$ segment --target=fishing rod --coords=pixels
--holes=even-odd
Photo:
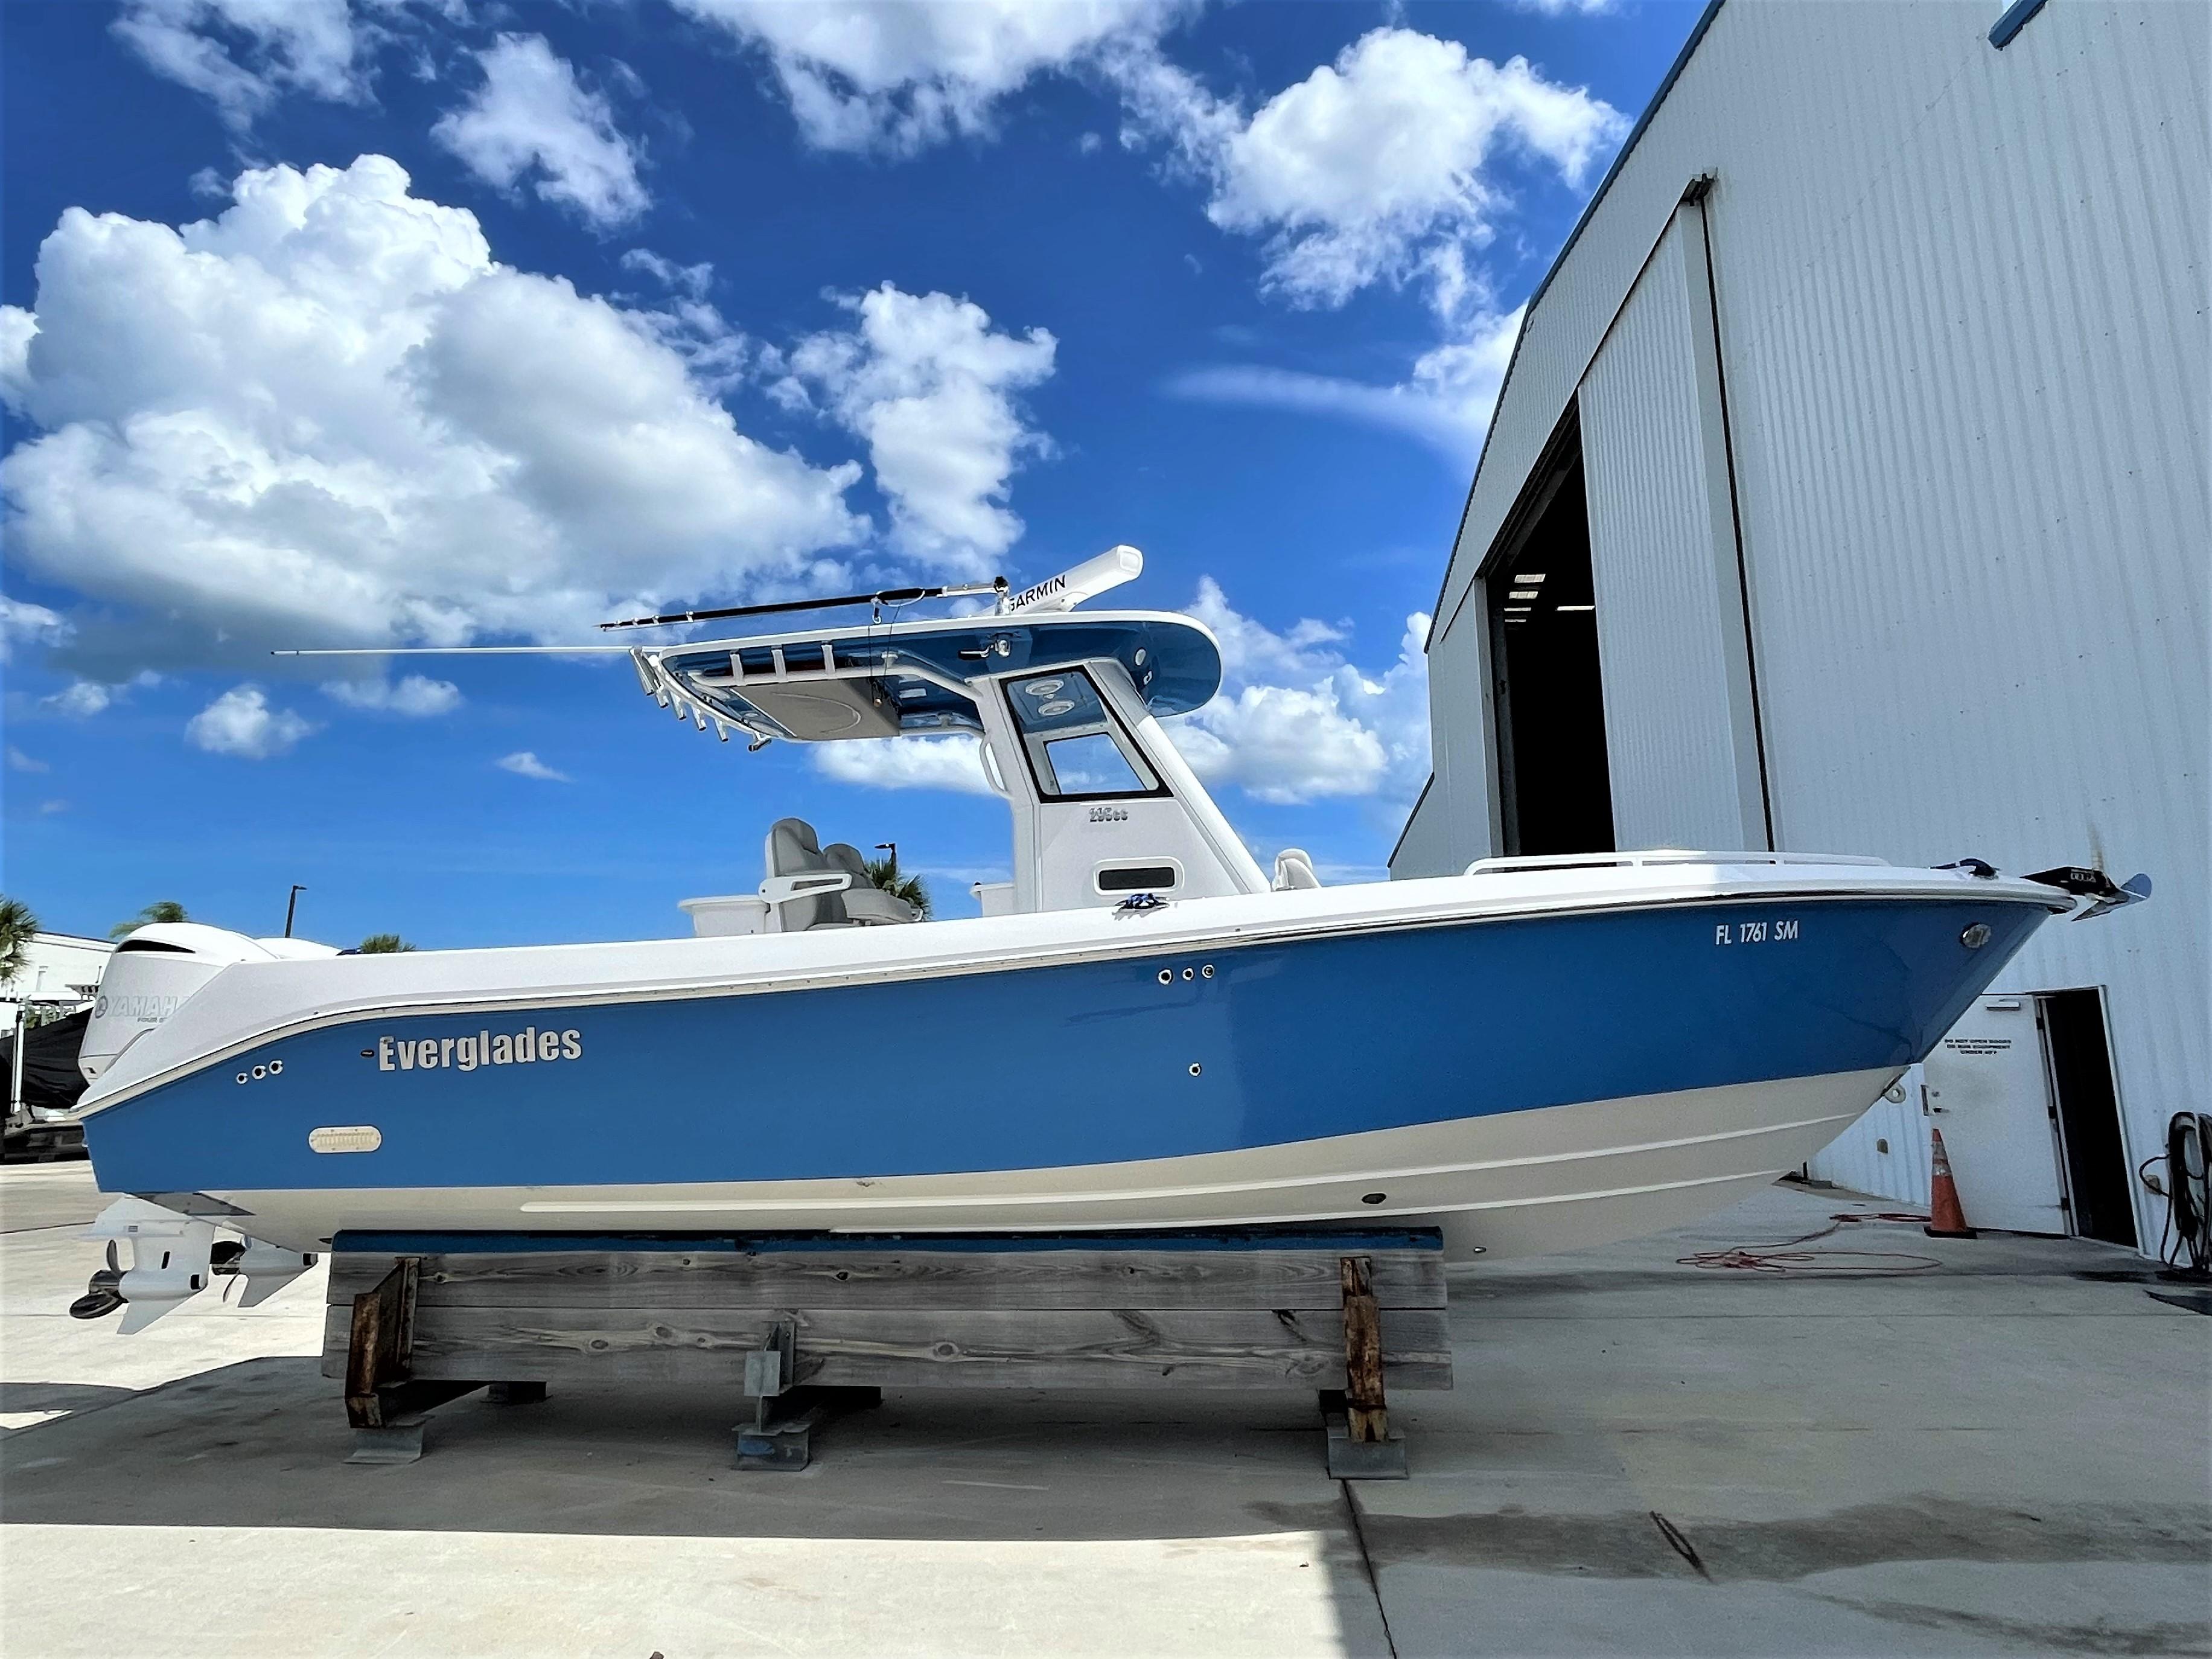
[[[934,598],[991,594],[1004,600],[1009,587],[1003,575],[989,582],[890,589],[848,595],[704,609],[604,622],[597,625],[604,631],[675,625],[732,618],[842,607],[865,604],[878,607]]]

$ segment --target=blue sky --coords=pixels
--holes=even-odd
[[[424,0],[131,0],[6,6],[0,397],[5,400],[5,886],[55,929],[98,934],[157,898],[247,932],[276,931],[290,883],[303,882],[300,931],[341,944],[388,929],[428,946],[680,934],[679,897],[752,888],[767,824],[791,812],[860,845],[895,839],[952,915],[970,912],[967,882],[1005,874],[1009,827],[964,753],[909,743],[742,751],[687,733],[639,695],[626,667],[511,657],[288,662],[270,648],[580,639],[609,614],[1005,572],[1018,587],[1120,541],[1145,549],[1146,573],[1116,600],[1201,613],[1224,636],[1230,684],[1176,735],[1256,852],[1303,845],[1335,880],[1376,875],[1428,769],[1419,646],[1517,312],[1697,17],[1691,0],[1462,5],[791,4],[708,0],[498,6]]]

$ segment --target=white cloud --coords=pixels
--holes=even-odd
[[[639,247],[625,251],[619,262],[623,268],[645,271],[671,290],[696,301],[703,301],[713,279],[713,263],[704,261],[684,266],[648,249]]]
[[[1408,617],[1395,663],[1373,676],[1346,660],[1341,630],[1308,619],[1280,634],[1233,610],[1218,583],[1206,577],[1189,611],[1212,628],[1224,646],[1224,692],[1206,706],[1171,723],[1171,735],[1194,770],[1211,786],[1234,784],[1261,802],[1294,805],[1327,797],[1382,796],[1410,800],[1429,774],[1425,640],[1430,619],[1419,613]]]
[[[6,765],[11,770],[31,774],[43,774],[51,771],[50,764],[29,755],[11,744],[5,747]]]
[[[1006,506],[1014,467],[1025,457],[1049,453],[1049,440],[1025,425],[1015,397],[1051,376],[1057,342],[1041,327],[1022,337],[992,331],[990,317],[975,303],[941,294],[909,296],[888,284],[842,302],[859,319],[854,330],[811,336],[788,355],[790,375],[779,389],[788,404],[819,400],[836,420],[867,442],[877,483],[891,505],[891,541],[898,550],[933,567],[971,576],[987,576],[1023,531],[1022,521]]]
[[[1627,129],[1621,114],[1583,89],[1556,84],[1517,56],[1502,65],[1469,55],[1463,46],[1401,27],[1376,28],[1249,115],[1153,51],[1118,53],[1107,64],[1127,109],[1124,145],[1168,144],[1170,170],[1201,179],[1211,189],[1207,214],[1223,229],[1263,238],[1263,289],[1295,306],[1335,307],[1376,284],[1421,288],[1443,336],[1397,385],[1380,385],[1273,367],[1237,365],[1196,368],[1170,381],[1170,393],[1195,399],[1331,415],[1406,432],[1462,467],[1478,455],[1519,327],[1520,310],[1504,311],[1473,255],[1490,241],[1510,199],[1499,172],[1507,155],[1534,160],[1577,188]]]
[[[1345,418],[1408,433],[1460,467],[1471,469],[1480,452],[1519,329],[1522,312],[1518,308],[1502,316],[1480,315],[1467,329],[1466,337],[1439,345],[1418,359],[1407,381],[1390,387],[1269,367],[1236,365],[1198,369],[1171,378],[1166,388],[1172,395],[1232,405],[1279,408]]]
[[[11,661],[16,642],[52,645],[65,643],[75,630],[64,617],[46,607],[0,595],[0,664]]]
[[[81,621],[78,656],[234,662],[242,650],[281,643],[459,643],[487,631],[569,637],[608,614],[663,609],[693,595],[732,596],[756,584],[842,579],[832,556],[869,530],[843,500],[859,467],[819,467],[745,436],[663,333],[674,324],[495,262],[474,215],[416,197],[396,162],[366,156],[347,168],[276,167],[240,174],[228,211],[181,229],[71,208],[40,249],[36,314],[0,307],[0,396],[43,432],[0,461],[12,559],[123,614],[126,623]]]
[[[1061,0],[1048,5],[1029,0],[817,0],[802,6],[782,0],[672,0],[680,10],[726,28],[739,40],[764,52],[806,143],[828,150],[911,154],[953,136],[989,134],[998,102],[1039,74],[1079,68],[1107,52],[1149,44],[1189,9],[1183,0]]]
[[[105,711],[117,699],[114,687],[96,681],[77,679],[63,691],[40,699],[41,705],[65,717],[75,718],[88,718]]]
[[[618,261],[623,269],[645,271],[668,291],[663,304],[635,314],[653,337],[678,354],[701,387],[716,395],[745,381],[749,370],[762,360],[777,361],[770,352],[755,351],[754,344],[707,299],[714,275],[711,261],[683,265],[642,247],[628,250]]]
[[[186,723],[185,735],[190,743],[210,753],[252,759],[268,759],[283,753],[319,728],[293,711],[272,709],[263,689],[247,682],[222,693]]]
[[[296,90],[328,101],[360,101],[368,95],[361,59],[365,41],[346,0],[126,0],[112,28],[155,72],[210,98],[231,126],[241,130],[284,92]]]
[[[1389,767],[1389,754],[1377,735],[1340,707],[1333,686],[1325,681],[1313,689],[1252,686],[1224,696],[1176,729],[1176,740],[1195,771],[1212,787],[1235,784],[1259,800],[1278,804],[1298,804],[1328,796],[1355,796],[1376,794]]]
[[[1166,139],[1182,166],[1211,182],[1208,216],[1222,229],[1265,237],[1266,287],[1295,305],[1335,307],[1370,284],[1426,279],[1440,314],[1452,316],[1479,296],[1468,283],[1463,251],[1487,241],[1505,198],[1495,163],[1509,149],[1545,162],[1578,186],[1595,160],[1627,130],[1620,113],[1582,89],[1556,84],[1517,56],[1502,65],[1469,55],[1463,46],[1399,27],[1375,29],[1246,118],[1240,106],[1215,97],[1192,76],[1155,56],[1126,52],[1112,62],[1131,114],[1126,142]]]
[[[1206,625],[1213,633],[1221,648],[1224,687],[1234,688],[1271,678],[1310,679],[1326,673],[1340,660],[1333,649],[1346,638],[1344,628],[1313,619],[1300,619],[1285,632],[1277,632],[1231,607],[1220,585],[1211,577],[1203,577],[1188,613]]]
[[[813,747],[811,757],[817,772],[839,783],[884,789],[940,789],[981,795],[994,794],[985,777],[978,740],[967,735],[938,738],[908,738],[825,743]]]
[[[498,767],[520,776],[538,780],[566,783],[574,782],[573,778],[544,763],[532,751],[520,751],[498,759],[493,764]]]
[[[442,117],[431,130],[434,139],[464,162],[478,177],[502,190],[514,190],[526,174],[540,198],[568,206],[595,229],[609,229],[635,219],[650,204],[638,174],[640,147],[617,127],[606,98],[580,86],[572,66],[537,35],[502,34],[493,46],[475,54],[484,75],[483,84],[464,107]]]
[[[464,698],[452,682],[410,674],[395,683],[384,680],[330,681],[321,688],[332,699],[354,709],[391,712],[411,717],[428,717],[446,714],[459,707]]]
[[[117,703],[127,701],[132,692],[159,684],[162,676],[149,670],[142,670],[122,680],[105,680],[78,677],[62,691],[40,698],[40,706],[70,718],[87,718],[98,715]]]

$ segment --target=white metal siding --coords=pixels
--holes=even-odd
[[[1465,717],[1443,724],[1432,723],[1433,780],[1390,863],[1393,875],[1400,878],[1451,873],[1492,852],[1492,793],[1494,773],[1489,759],[1486,681],[1487,616],[1480,590],[1458,616],[1431,637],[1427,653],[1431,708],[1440,704],[1466,711]]]
[[[1711,303],[1698,259],[1693,294],[1685,238],[1698,232],[1697,210],[1686,209],[1661,241],[1580,388],[1579,400],[1616,845],[1623,848],[1764,846],[1756,773],[1740,778],[1729,649],[1741,637],[1741,606],[1720,436],[1717,408],[1705,407],[1695,334],[1710,332]]]
[[[1852,120],[1912,122],[1912,137],[1836,213],[1816,256],[1777,246],[1762,203],[1723,186],[1712,200],[1724,348],[1738,418],[1737,472],[1754,596],[1776,816],[1784,845],[1857,851],[1923,863],[1972,852],[2016,870],[2080,860],[2154,874],[2158,904],[2087,926],[2053,925],[2005,973],[2001,990],[2107,984],[2132,1158],[2156,1149],[2166,1115],[2212,1098],[2208,960],[2207,708],[2208,377],[2205,9],[2049,6],[2004,52],[1966,51],[1939,98],[1899,109],[1869,76]],[[1838,96],[1833,77],[1804,76],[1784,96]]]
[[[1449,874],[1465,866],[1451,864],[1448,831],[1449,815],[1444,804],[1440,778],[1432,778],[1429,789],[1413,813],[1391,858],[1389,867],[1392,879],[1407,879]]]
[[[1974,6],[1729,0],[1529,317],[1447,587],[1447,605],[1462,590],[1692,176],[1709,170],[1715,272],[1776,824],[1781,845],[1931,863],[1972,852],[2018,870],[2081,859],[2156,879],[2155,901],[2094,924],[2052,924],[1999,981],[2013,991],[2105,985],[2130,1158],[2156,1151],[2168,1113],[2212,1105],[2212,833],[2208,833],[2212,533],[2212,286],[2205,260],[2212,239],[2211,7],[2063,1],[2045,7],[2001,53],[1984,40],[1997,0]],[[1440,748],[1455,725],[1481,729],[1474,707],[1436,700]],[[2161,1208],[2137,1190],[2139,1227],[2154,1240]]]
[[[1899,1087],[1903,1098],[1894,1102],[1885,1096],[1834,1142],[1808,1162],[1807,1171],[1814,1180],[1923,1207],[1930,1201],[1931,1143],[1922,1095],[1921,1068],[1911,1067]]]

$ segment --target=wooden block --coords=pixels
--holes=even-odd
[[[794,1383],[832,1386],[1070,1388],[1291,1386],[1315,1390],[1346,1386],[1342,1314],[1338,1310],[860,1309],[798,1310]],[[417,1311],[412,1370],[418,1378],[496,1378],[520,1381],[697,1383],[737,1391],[744,1376],[744,1355],[771,1339],[779,1314],[723,1308],[585,1310],[422,1307]],[[1382,1310],[1382,1365],[1392,1387],[1449,1388],[1451,1356],[1443,1309]],[[324,1369],[343,1360],[342,1309],[331,1309]]]
[[[1339,1252],[1327,1247],[1206,1249],[1106,1245],[1022,1251],[825,1240],[820,1245],[757,1251],[704,1248],[451,1252],[426,1258],[418,1288],[420,1306],[628,1309],[645,1308],[1243,1308],[1321,1311],[1340,1308]],[[1370,1250],[1371,1288],[1379,1307],[1442,1308],[1447,1299],[1441,1245]],[[393,1257],[343,1252],[332,1257],[329,1296],[337,1305],[380,1280]]]

